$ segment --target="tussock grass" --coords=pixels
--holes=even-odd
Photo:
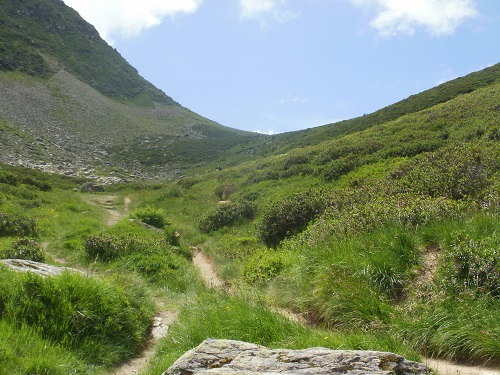
[[[21,328],[25,326],[36,331],[41,338],[72,352],[89,364],[94,365],[111,366],[131,356],[140,346],[148,330],[154,310],[154,305],[146,291],[137,280],[122,276],[116,276],[103,279],[98,279],[67,273],[57,277],[44,278],[35,274],[18,274],[0,267],[0,319],[12,326]]]

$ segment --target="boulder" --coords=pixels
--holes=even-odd
[[[78,273],[84,275],[84,273],[78,270],[72,268],[61,266],[56,266],[29,260],[19,259],[6,259],[4,260],[0,260],[0,264],[3,264],[12,270],[19,272],[30,272],[35,273],[41,276],[56,276],[60,275],[65,272],[71,272]]]
[[[334,350],[323,348],[313,348],[302,350],[270,349],[257,345],[240,341],[207,339],[197,347],[187,352],[174,363],[163,375],[197,375],[208,374],[213,375],[242,374],[300,374],[304,375],[329,374],[365,374],[423,375],[432,373],[424,364],[407,360],[401,356],[387,352],[344,350]]]
[[[95,184],[91,182],[85,182],[85,183],[81,185],[80,190],[82,192],[105,192],[105,188],[101,185]]]

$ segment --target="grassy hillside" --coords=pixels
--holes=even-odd
[[[0,70],[19,70],[37,77],[46,77],[55,73],[59,67],[55,66],[44,58],[44,54],[54,57],[67,69],[79,79],[107,96],[123,99],[133,99],[175,105],[173,100],[137,74],[136,70],[123,59],[119,53],[102,40],[94,27],[82,19],[77,12],[60,1],[54,0],[30,1],[9,1],[4,2],[0,11],[0,18],[2,22],[0,29]]]
[[[477,89],[488,86],[493,83],[500,81],[500,63],[496,65],[447,82],[418,94],[413,95],[401,101],[388,106],[373,113],[359,117],[315,128],[282,134],[278,135],[274,137],[274,143],[268,152],[275,149],[279,152],[284,152],[289,149],[317,144],[326,139],[331,139],[341,135],[345,135],[354,132],[360,131],[386,122],[395,120],[401,116],[420,111],[445,102],[465,93],[469,93]]]

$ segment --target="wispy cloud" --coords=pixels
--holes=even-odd
[[[160,24],[163,18],[170,16],[173,17],[180,13],[191,13],[196,11],[204,0],[143,0],[139,1],[135,0],[64,0],[66,4],[78,11],[83,18],[95,26],[102,38],[109,42],[112,42],[112,34],[119,34],[125,37],[129,37],[134,36],[146,29]]]
[[[267,27],[271,21],[284,22],[290,21],[300,16],[300,12],[294,12],[286,9],[287,0],[240,0],[240,12],[241,18],[254,20],[259,22],[262,27]]]
[[[377,14],[371,22],[371,26],[378,30],[382,36],[391,36],[400,34],[409,35],[413,35],[418,27],[424,27],[432,36],[441,36],[453,34],[456,29],[465,19],[478,16],[474,1],[470,0],[351,0],[356,6],[374,8]]]

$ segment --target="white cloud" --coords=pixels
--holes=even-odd
[[[294,19],[300,16],[300,13],[295,12],[285,9],[285,7],[287,0],[240,0],[240,10],[241,18],[246,19],[251,19],[260,22],[261,26],[266,27],[270,21],[286,22]]]
[[[253,132],[261,134],[272,135],[273,135],[277,133],[273,130],[270,129],[267,131],[256,130]]]
[[[378,30],[381,35],[385,36],[389,36],[401,34],[412,35],[415,33],[415,29],[420,26],[426,28],[431,35],[436,36],[451,35],[463,20],[477,16],[478,12],[475,7],[474,1],[470,0],[350,0],[356,5],[364,7],[375,7],[378,13],[371,23],[371,26]]]
[[[138,34],[148,28],[159,25],[164,17],[168,16],[172,17],[179,13],[191,13],[197,10],[203,0],[143,0],[139,1],[135,0],[64,0],[66,4],[78,11],[84,19],[95,26],[102,38],[110,42],[112,41],[112,34],[118,33],[125,37],[130,37]]]

